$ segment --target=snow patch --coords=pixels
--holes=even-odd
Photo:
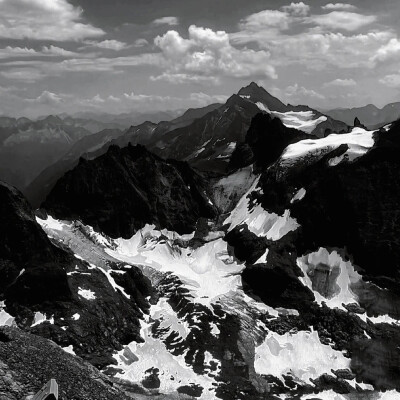
[[[60,231],[63,230],[66,225],[66,224],[58,220],[53,218],[52,216],[48,215],[46,220],[41,219],[38,217],[36,217],[36,221],[44,228],[46,228]]]
[[[306,193],[306,190],[304,188],[300,188],[291,200],[290,203],[293,204],[294,202],[299,201],[303,199]]]
[[[76,313],[72,316],[72,319],[76,321],[80,319],[80,314]]]
[[[10,326],[14,325],[15,318],[13,317],[4,310],[5,306],[5,302],[4,301],[0,301],[0,326]]]
[[[262,344],[255,348],[255,361],[254,366],[257,373],[266,375],[270,374],[279,377],[283,382],[283,375],[289,374],[301,381],[306,383],[310,383],[310,379],[314,379],[325,373],[332,374],[331,370],[346,369],[350,367],[350,359],[346,358],[341,352],[333,349],[328,345],[322,344],[317,331],[300,331],[294,334],[288,333],[281,335],[270,331]]]
[[[47,320],[46,314],[44,314],[40,312],[35,312],[34,319],[33,323],[32,323],[31,327],[38,325],[47,321],[51,324],[54,324],[54,318],[52,317],[48,319]]]
[[[95,300],[96,298],[95,293],[89,289],[82,289],[80,286],[78,289],[78,295],[79,295],[87,300]]]
[[[351,287],[362,279],[361,275],[356,272],[350,261],[345,262],[342,258],[336,251],[330,252],[326,249],[321,247],[318,251],[298,258],[297,263],[305,276],[299,278],[303,285],[308,287],[314,294],[316,302],[321,305],[323,301],[331,308],[337,308],[345,310],[343,304],[358,303],[358,298],[351,288]]]
[[[73,345],[70,345],[66,347],[62,347],[63,350],[68,353],[73,355],[77,355],[76,354],[73,349]]]
[[[259,177],[257,177],[250,188],[242,197],[233,211],[229,215],[224,222],[224,224],[230,224],[229,230],[232,230],[234,227],[246,224],[251,232],[259,236],[265,237],[271,240],[278,240],[287,234],[288,232],[296,230],[299,226],[296,220],[290,217],[290,211],[286,210],[282,216],[280,216],[274,213],[270,213],[263,209],[261,205],[251,206],[250,201],[248,196],[251,192],[255,191],[259,181]]]

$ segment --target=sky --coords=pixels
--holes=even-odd
[[[271,0],[0,0],[0,115],[36,117],[42,115],[85,111],[117,113],[186,109],[223,101],[253,80],[286,103],[305,104],[321,109],[362,106],[371,103],[381,107],[388,103],[400,100],[400,5],[398,0],[355,0],[346,3],[315,0],[296,2]]]

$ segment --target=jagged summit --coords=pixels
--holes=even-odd
[[[251,101],[255,103],[260,102],[262,103],[272,111],[284,112],[287,111],[287,106],[278,99],[270,94],[265,89],[254,82],[251,82],[248,86],[241,88],[238,93],[239,96],[247,98]]]

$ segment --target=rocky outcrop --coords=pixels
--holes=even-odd
[[[82,160],[76,168],[66,174],[56,185],[44,203],[44,207],[54,216],[61,219],[79,219],[112,237],[130,238],[135,231],[147,224],[154,224],[158,227],[176,231],[180,233],[188,233],[194,231],[198,217],[214,218],[215,214],[214,207],[210,204],[203,179],[185,163],[172,161],[165,161],[149,152],[142,146],[128,146],[122,149],[112,145],[106,154],[92,161]]]
[[[67,353],[53,342],[22,331],[16,328],[0,327],[0,398],[6,400],[20,400],[37,393],[48,380],[55,379],[59,387],[59,400],[79,399],[83,400],[96,399],[109,400],[118,398],[124,400],[129,398],[124,392],[113,387],[113,382],[95,368],[81,359]]]
[[[150,283],[136,267],[123,265],[111,261],[100,267],[94,266],[74,257],[71,251],[50,241],[35,219],[32,209],[19,191],[1,182],[0,187],[0,221],[2,228],[0,235],[0,300],[5,301],[6,311],[14,318],[17,325],[23,329],[53,340],[61,346],[73,345],[74,351],[96,366],[103,366],[113,363],[112,353],[133,340],[141,341],[139,321],[143,313],[148,311],[149,304],[145,297],[153,295]]]

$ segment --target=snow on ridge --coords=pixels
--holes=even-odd
[[[310,383],[309,379],[315,379],[325,373],[332,374],[332,370],[343,369],[349,369],[350,365],[350,359],[346,358],[341,351],[334,350],[331,346],[322,344],[317,331],[300,331],[294,334],[288,333],[281,335],[275,332],[270,331],[262,344],[255,348],[255,359],[254,366],[257,373],[266,375],[270,374],[279,377],[283,382],[283,375],[288,374],[303,382]]]
[[[273,111],[272,114],[280,119],[286,127],[293,128],[300,130],[310,135],[318,125],[323,122],[327,121],[327,116],[321,116],[315,119],[313,111],[289,111],[284,113]]]
[[[349,148],[340,159],[333,161],[331,165],[336,165],[346,158],[350,161],[353,161],[359,157],[363,156],[375,143],[373,135],[375,131],[368,131],[362,128],[356,127],[350,133],[342,134],[332,134],[320,139],[305,139],[290,145],[285,149],[279,162],[284,165],[292,163],[307,156],[314,154],[322,155],[337,148],[343,144],[347,144]]]
[[[54,218],[50,215],[49,214],[45,220],[38,217],[36,217],[36,221],[43,227],[41,228],[46,228],[61,231],[66,225],[67,224],[63,222]]]

